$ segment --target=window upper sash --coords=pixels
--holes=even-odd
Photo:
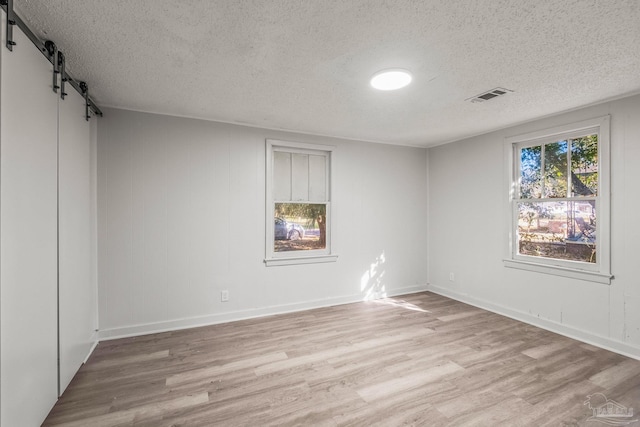
[[[327,155],[323,153],[317,154],[296,153],[274,150],[273,157],[273,188],[274,200],[280,202],[328,202],[328,162]]]

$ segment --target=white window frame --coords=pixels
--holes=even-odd
[[[265,266],[272,266],[319,263],[335,262],[339,256],[332,251],[332,188],[333,154],[336,147],[333,146],[267,139],[266,144],[266,189],[265,258]],[[326,201],[317,203],[326,204],[326,249],[316,250],[274,252],[274,212],[276,203],[295,203],[295,201],[286,201],[274,200],[273,183],[273,154],[276,150],[291,153],[322,155],[326,157]],[[302,200],[301,203],[308,203]]]
[[[610,269],[610,115],[597,118],[543,130],[505,138],[504,148],[505,164],[505,180],[508,185],[508,199],[506,228],[507,242],[505,253],[504,266],[606,284],[610,284],[612,276]],[[583,135],[585,132],[598,133],[598,193],[596,198],[597,238],[597,250],[596,263],[591,263],[523,255],[518,253],[517,231],[518,219],[517,207],[520,179],[519,150],[524,147],[541,145]],[[534,199],[531,201],[545,201],[545,199]]]

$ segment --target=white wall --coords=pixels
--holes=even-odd
[[[98,232],[100,337],[113,337],[230,320],[264,314],[357,300],[378,295],[411,292],[426,288],[427,150],[293,134],[210,122],[106,108],[105,115],[98,123]],[[265,267],[265,138],[335,145],[333,200],[333,246],[339,257],[337,263]],[[229,289],[230,302],[220,303],[221,289]]]
[[[640,156],[640,96],[634,96],[429,149],[429,218],[431,226],[429,236],[429,283],[432,290],[640,358],[640,262],[640,229],[637,225],[640,208],[638,167],[636,163]],[[608,285],[507,268],[503,266],[505,234],[504,222],[508,220],[503,147],[505,137],[606,115],[611,114],[611,178],[612,200],[611,213],[612,269],[615,279]],[[455,281],[449,281],[449,272],[455,273]]]

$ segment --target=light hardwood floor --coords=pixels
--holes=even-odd
[[[46,426],[207,426],[326,425],[527,426],[606,425],[587,421],[592,412],[584,403],[589,395],[598,393],[640,413],[640,361],[638,361],[430,293],[422,293],[369,302],[357,303],[167,333],[101,342],[44,422]]]

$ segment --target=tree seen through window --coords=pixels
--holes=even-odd
[[[518,228],[518,252],[523,255],[543,257],[592,263],[596,263],[598,174],[598,134],[590,134],[579,137],[519,148],[519,194],[517,200]]]

